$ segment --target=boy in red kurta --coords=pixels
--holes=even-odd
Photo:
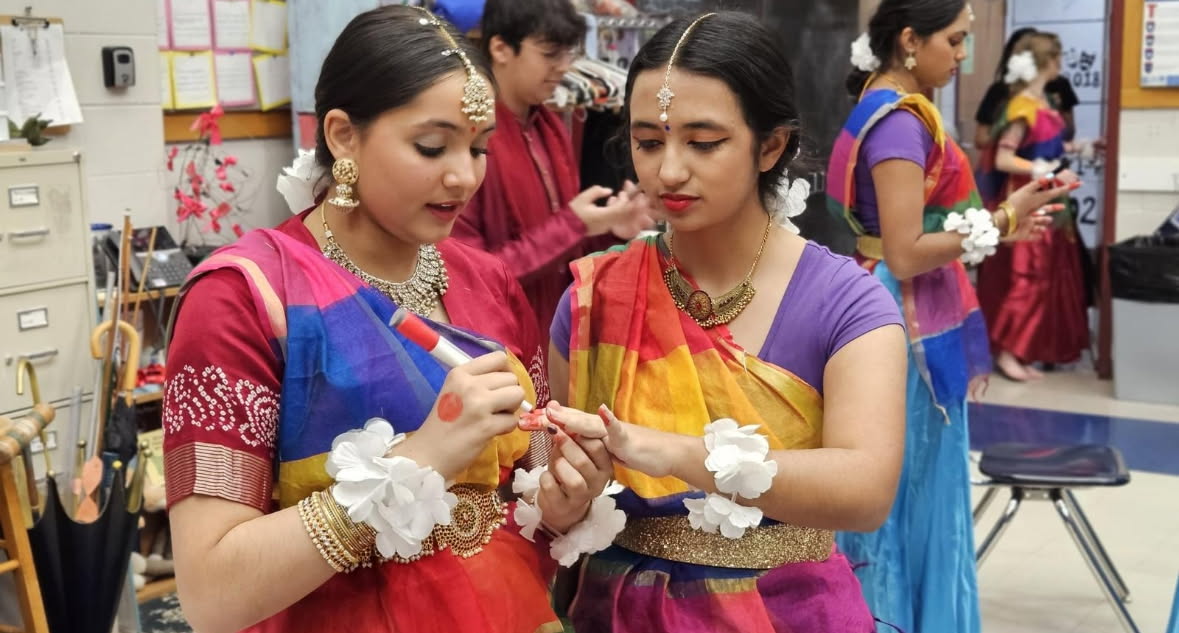
[[[547,333],[558,301],[572,279],[568,266],[572,260],[610,245],[615,238],[630,239],[649,223],[646,204],[629,189],[618,194],[602,186],[580,191],[578,164],[572,149],[570,133],[560,117],[543,105],[572,65],[585,38],[586,23],[567,0],[487,0],[481,27],[485,50],[491,60],[497,86],[497,130],[490,142],[486,180],[455,225],[453,237],[499,256],[521,283],[536,315],[540,332]],[[604,207],[595,203],[606,197]]]

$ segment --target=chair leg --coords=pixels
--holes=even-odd
[[[27,633],[49,633],[49,629],[41,592],[37,577],[31,546],[22,516],[22,511],[11,461],[11,463],[0,465],[0,525],[3,529],[9,561],[18,561],[14,581],[24,629]]]
[[[1109,575],[1100,561],[1097,554],[1086,537],[1083,528],[1059,489],[1054,489],[1050,493],[1053,504],[1069,531],[1075,543],[1082,553],[1091,571],[1097,579],[1123,627],[1127,633],[1141,633],[1134,622]]]
[[[978,503],[973,511],[973,522],[976,526],[993,501],[998,492],[997,486],[989,486]]]
[[[1074,493],[1067,488],[1062,490],[1063,496],[1076,518],[1111,580],[1121,599],[1125,602],[1130,603],[1130,593],[1127,585],[1121,576],[1079,503]]]
[[[1011,496],[1001,516],[978,548],[976,555],[976,568],[981,568],[982,564],[1006,529],[1019,509],[1025,494],[1022,488],[1012,487]]]

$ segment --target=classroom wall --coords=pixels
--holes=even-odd
[[[91,221],[120,222],[124,208],[130,208],[135,224],[157,224],[162,221],[165,198],[163,184],[164,146],[156,47],[155,0],[121,0],[117,11],[109,3],[72,0],[30,0],[18,6],[30,5],[34,16],[61,17],[64,21],[67,60],[81,107],[84,123],[70,127],[68,134],[54,138],[49,145],[76,147],[82,152],[87,207]],[[102,86],[101,47],[115,45],[129,46],[134,50],[136,66],[136,86],[116,91]]]
[[[1143,89],[1139,85],[1144,0],[1125,0],[1124,51],[1121,87],[1123,106],[1120,118],[1121,129],[1118,183],[1118,210],[1116,240],[1152,233],[1179,204],[1179,152],[1174,141],[1179,138],[1179,89]]]
[[[157,46],[156,0],[120,0],[116,3],[87,0],[28,0],[19,6],[31,6],[33,15],[59,17],[64,21],[67,59],[85,122],[52,140],[50,145],[77,147],[82,153],[88,215],[92,222],[120,223],[124,209],[131,209],[133,224],[141,226],[164,224],[175,230],[174,208],[171,194],[175,176],[167,173]],[[245,187],[252,199],[251,226],[269,226],[289,216],[284,202],[274,189],[274,178],[294,155],[290,139],[227,141],[224,149],[251,168],[255,178]],[[101,48],[114,45],[131,46],[135,53],[136,85],[124,90],[107,89],[102,83]],[[0,12],[17,10],[15,6]]]

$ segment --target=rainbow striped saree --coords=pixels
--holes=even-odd
[[[570,405],[591,412],[604,402],[622,419],[665,431],[702,437],[704,426],[718,418],[730,417],[744,424],[758,424],[773,450],[818,448],[821,444],[823,400],[815,388],[783,369],[739,348],[725,326],[705,330],[676,308],[662,278],[662,257],[657,236],[573,263],[575,281],[571,292]],[[820,561],[790,562],[771,569],[749,569],[699,564],[644,554],[617,545],[586,560],[571,614],[576,630],[640,633],[735,631],[762,633],[839,631],[872,632],[872,621],[849,563],[827,542]],[[704,496],[679,479],[657,478],[616,466],[615,478],[627,488],[618,498],[630,521],[687,515],[683,499]],[[762,525],[781,525],[767,519]]]

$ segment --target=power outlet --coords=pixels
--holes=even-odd
[[[32,454],[39,454],[45,450],[45,446],[39,437],[34,437],[30,442],[29,449]],[[58,447],[56,431],[47,431],[45,434],[49,450],[54,450]]]

